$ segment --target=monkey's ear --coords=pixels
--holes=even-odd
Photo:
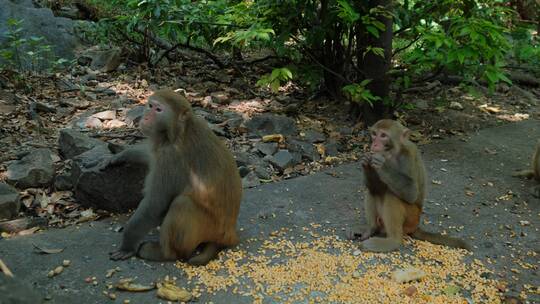
[[[400,138],[401,142],[403,142],[409,140],[410,134],[411,134],[411,130],[407,128],[405,128],[402,133]]]

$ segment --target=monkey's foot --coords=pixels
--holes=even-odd
[[[153,261],[160,261],[175,260],[175,258],[169,258],[165,257],[162,251],[161,246],[159,242],[152,241],[148,241],[141,244],[137,253],[137,256],[143,259]]]
[[[188,264],[194,265],[195,266],[199,266],[206,265],[208,262],[216,257],[219,251],[219,248],[217,244],[213,243],[207,243],[204,247],[202,251],[188,260]]]
[[[379,252],[388,252],[396,250],[400,247],[401,241],[399,240],[388,238],[372,237],[360,243],[360,248],[366,251]]]
[[[129,258],[135,255],[135,252],[133,251],[119,250],[118,251],[110,252],[110,259],[115,261],[120,260],[124,260]]]
[[[345,232],[345,235],[346,239],[351,240],[358,240],[360,236],[361,238],[362,233],[358,231],[354,230],[351,228],[347,228]]]

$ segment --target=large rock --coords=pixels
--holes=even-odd
[[[297,128],[294,120],[288,117],[284,116],[265,113],[265,114],[255,116],[251,119],[245,123],[247,129],[250,134],[258,136],[262,136],[272,134],[295,135],[297,132]]]
[[[76,23],[71,19],[59,17],[55,17],[50,9],[46,8],[37,8],[33,6],[32,1],[18,1],[0,0],[0,33],[5,33],[8,29],[8,19],[24,20],[22,24],[23,32],[23,37],[27,38],[31,36],[43,36],[45,39],[44,44],[52,45],[54,51],[57,56],[69,59],[73,59],[75,49],[79,46],[80,42],[74,34],[74,27]],[[0,45],[7,41],[5,35],[0,35]]]
[[[72,170],[72,179],[75,186],[74,193],[77,200],[81,205],[116,212],[125,212],[131,209],[135,209],[142,198],[142,192],[145,174],[147,170],[146,166],[129,163],[108,167],[100,170],[101,165],[113,156],[107,146],[103,145],[98,145],[93,149],[83,153],[75,157]]]
[[[20,206],[20,198],[19,193],[16,189],[9,185],[4,183],[0,183],[0,220],[6,219],[10,219],[14,217],[18,214]]]
[[[100,145],[104,146],[108,145],[106,143],[96,139],[88,137],[88,136],[78,131],[71,129],[61,129],[59,137],[59,145],[60,155],[66,159],[70,159],[80,154],[90,150]]]
[[[41,148],[32,151],[20,160],[13,162],[7,169],[7,182],[19,188],[42,187],[50,185],[54,176],[54,168],[51,149]]]

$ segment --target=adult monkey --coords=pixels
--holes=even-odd
[[[409,140],[410,130],[402,126],[398,121],[384,119],[377,122],[370,128],[371,140],[370,153],[366,154],[362,160],[367,190],[365,201],[365,211],[368,228],[362,233],[353,233],[352,238],[358,238],[362,241],[361,248],[368,251],[383,252],[393,251],[400,247],[404,234],[410,235],[415,238],[428,241],[437,244],[460,248],[468,248],[467,244],[462,240],[424,231],[419,228],[420,219],[425,193],[425,168],[419,152],[415,144]],[[380,233],[385,233],[386,237],[374,236]]]
[[[149,138],[148,143],[127,149],[116,155],[105,166],[125,162],[137,162],[148,163],[149,171],[145,180],[143,199],[125,227],[120,249],[110,254],[112,260],[121,260],[136,255],[144,259],[159,261],[183,259],[194,265],[203,265],[216,256],[221,247],[232,246],[238,243],[236,225],[242,193],[241,181],[233,156],[222,142],[210,129],[205,121],[195,116],[188,101],[182,96],[171,90],[159,90],[148,98],[147,105],[140,125],[142,132]],[[160,224],[160,241],[141,242],[147,233]],[[199,247],[200,253],[194,254]]]
[[[540,140],[538,140],[536,146],[535,151],[533,154],[531,164],[531,168],[529,169],[519,171],[513,174],[513,176],[530,178],[534,178],[540,184]],[[540,185],[531,188],[531,193],[536,197],[540,198]]]

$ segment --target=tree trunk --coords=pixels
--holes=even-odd
[[[393,22],[391,18],[381,16],[377,19],[384,24],[386,28],[385,31],[381,32],[378,38],[369,33],[363,26],[357,33],[357,55],[358,65],[363,74],[363,78],[373,80],[368,84],[368,88],[374,96],[379,96],[381,100],[374,102],[373,106],[366,103],[362,105],[356,105],[356,112],[362,111],[363,117],[369,126],[381,118],[386,116],[391,113],[391,108],[385,104],[389,97],[390,80],[387,74],[390,68],[392,49],[392,28]],[[373,0],[369,2],[369,8],[380,6],[390,9],[391,0]],[[382,48],[384,49],[384,59],[370,51],[364,56],[365,51],[368,46]]]

